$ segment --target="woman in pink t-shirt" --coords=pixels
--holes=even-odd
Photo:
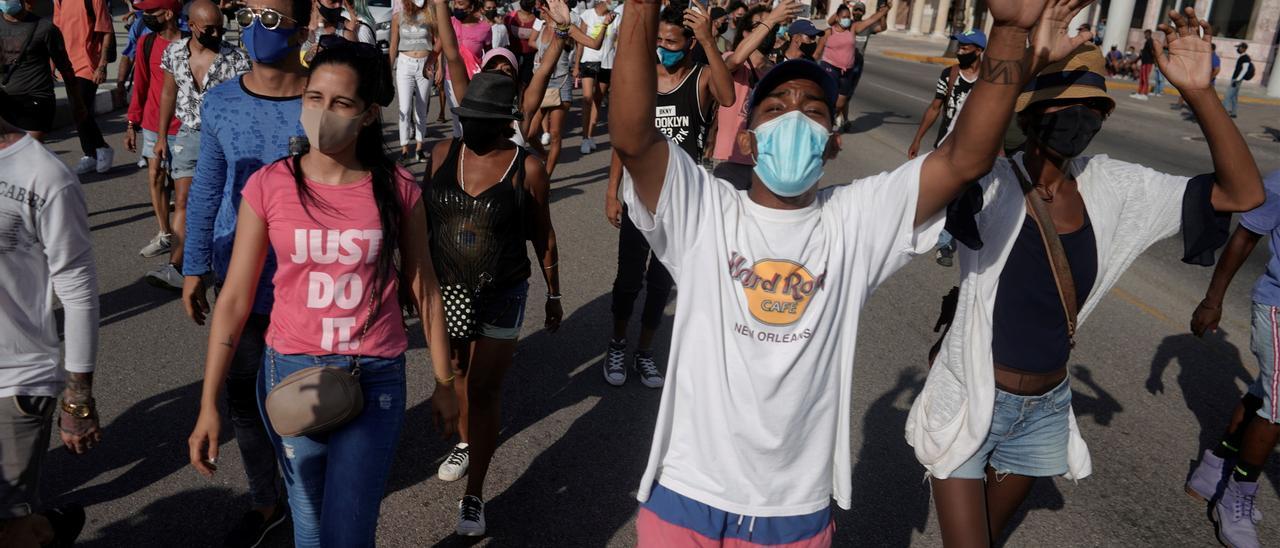
[[[212,475],[219,445],[220,415],[215,403],[254,300],[254,290],[270,254],[279,266],[273,278],[275,299],[258,386],[260,402],[287,375],[308,368],[326,366],[351,370],[361,384],[364,406],[356,418],[321,434],[284,438],[269,428],[288,491],[296,546],[373,546],[379,508],[404,417],[406,334],[401,305],[411,304],[421,311],[438,387],[449,387],[453,381],[442,303],[427,241],[427,218],[419,189],[407,172],[395,166],[382,151],[379,106],[388,106],[394,92],[386,56],[371,45],[345,42],[317,53],[302,101],[301,120],[311,151],[272,163],[252,175],[244,188],[230,268],[212,319],[200,416],[190,439],[190,461],[201,472]],[[458,404],[452,389],[442,389],[432,395],[433,408],[445,426],[456,420]],[[412,303],[400,301],[399,280],[407,282]]]

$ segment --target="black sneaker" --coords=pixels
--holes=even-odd
[[[54,533],[53,541],[48,546],[52,548],[72,548],[81,532],[86,520],[85,512],[82,506],[78,504],[70,504],[65,506],[48,510],[42,514],[49,522]]]
[[[257,510],[251,510],[245,513],[237,524],[228,535],[223,543],[225,548],[255,548],[259,546],[270,531],[282,523],[288,516],[288,506],[284,503],[278,503],[275,511],[270,518],[265,518]]]
[[[935,259],[938,264],[945,267],[949,267],[953,266],[953,258],[955,250],[953,246],[945,246],[938,249],[935,255]]]
[[[664,384],[664,377],[653,358],[653,353],[650,351],[637,350],[634,356],[634,369],[639,373],[641,382],[645,386],[651,388],[662,388]]]

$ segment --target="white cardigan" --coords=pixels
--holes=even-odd
[[[977,225],[985,245],[978,252],[959,245],[960,291],[956,315],[922,391],[914,401],[906,425],[906,437],[920,463],[924,465],[930,475],[943,480],[972,456],[987,439],[993,413],[995,392],[992,349],[992,317],[1001,274],[1027,213],[1019,182],[1011,170],[1022,159],[1020,153],[1011,159],[999,159],[991,172],[979,182],[983,192],[983,207],[977,216]],[[1097,279],[1078,317],[1082,324],[1133,261],[1152,244],[1177,233],[1182,225],[1181,208],[1189,177],[1162,174],[1148,168],[1102,156],[1075,158],[1069,167],[1077,181],[1095,233],[1098,257]],[[1091,474],[1091,460],[1071,411],[1067,479],[1081,479]]]

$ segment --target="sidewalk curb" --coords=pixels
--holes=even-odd
[[[890,50],[880,50],[880,55],[893,58],[920,63],[942,65],[954,65],[957,61],[953,58],[933,56]],[[1280,106],[1280,98],[1272,98],[1240,96],[1239,101],[1243,103]],[[1108,90],[1124,90],[1137,91],[1137,83],[1108,79]],[[1164,95],[1178,96],[1179,92],[1175,89],[1168,89]],[[1224,97],[1219,93],[1219,98]]]

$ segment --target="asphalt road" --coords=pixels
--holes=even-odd
[[[1215,544],[1205,507],[1184,496],[1181,484],[1199,450],[1217,439],[1236,400],[1258,368],[1248,349],[1248,291],[1266,261],[1265,250],[1255,253],[1229,294],[1222,336],[1199,341],[1184,328],[1212,272],[1180,263],[1181,243],[1164,241],[1140,258],[1079,334],[1071,365],[1081,429],[1094,454],[1094,475],[1080,482],[1041,480],[1016,522],[1010,546],[1207,546]],[[530,305],[515,365],[506,384],[502,440],[488,480],[488,546],[626,546],[634,543],[634,496],[646,457],[659,395],[634,381],[619,389],[605,385],[598,369],[608,334],[608,296],[615,268],[616,233],[602,216],[608,136],[598,137],[603,151],[579,158],[576,115],[551,195],[560,248],[566,322],[556,335],[541,331],[542,307]],[[234,440],[225,439],[218,476],[208,481],[187,467],[186,439],[197,413],[206,331],[187,320],[174,294],[143,283],[142,273],[162,263],[136,254],[156,230],[142,174],[122,148],[123,118],[117,113],[104,122],[119,155],[112,173],[84,177],[99,267],[102,309],[101,353],[96,391],[105,427],[104,445],[81,459],[51,445],[45,479],[51,501],[79,501],[89,506],[82,546],[214,546],[249,502]],[[868,304],[860,337],[853,416],[855,508],[837,512],[837,546],[941,545],[927,485],[901,433],[910,402],[921,387],[939,299],[955,281],[957,273],[922,257],[888,282]],[[381,546],[469,545],[451,536],[463,485],[441,483],[434,472],[449,446],[432,429],[427,398],[430,375],[419,335],[411,350],[407,420],[379,523]],[[844,137],[844,151],[827,169],[826,181],[841,182],[899,166],[940,68],[872,55],[852,107],[855,132]],[[1194,124],[1168,108],[1168,99],[1139,102],[1115,94],[1120,107],[1089,150],[1187,176],[1211,170],[1208,152]],[[1263,172],[1280,168],[1280,108],[1244,104],[1240,121]],[[1280,539],[1280,468],[1272,458],[1261,493],[1262,539]],[[70,164],[79,158],[79,143],[64,131],[49,144]],[[289,546],[289,533],[272,534],[269,546]],[[535,279],[530,294],[541,295],[543,284]],[[394,112],[385,131],[394,140]],[[433,140],[447,126],[434,125]]]

